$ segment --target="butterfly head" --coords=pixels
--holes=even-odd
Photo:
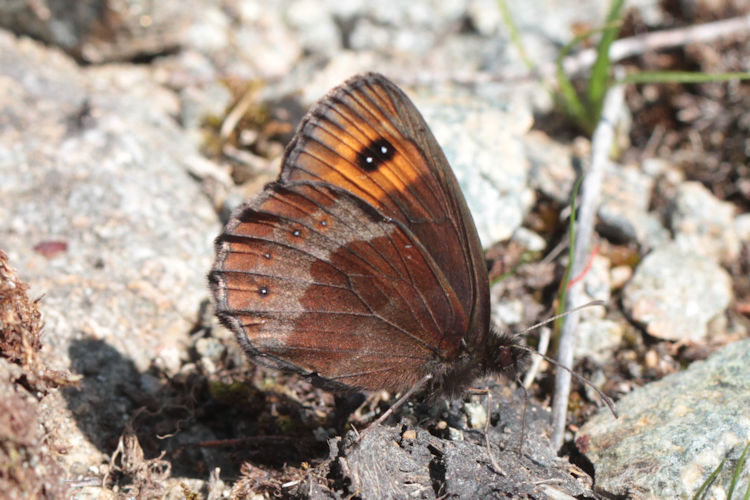
[[[499,373],[511,378],[515,378],[524,368],[529,355],[528,350],[519,344],[518,337],[506,334],[501,334],[493,330],[491,333],[491,340],[487,345],[487,350],[485,354],[485,366],[487,371],[493,373]]]

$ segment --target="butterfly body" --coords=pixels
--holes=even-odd
[[[446,158],[416,107],[402,91],[382,75],[371,73],[353,77],[320,100],[303,120],[286,150],[279,179],[268,185],[260,195],[237,210],[216,242],[216,261],[209,277],[221,322],[234,331],[249,356],[258,363],[299,373],[328,390],[407,390],[428,374],[432,376],[432,390],[457,394],[478,375],[514,368],[523,353],[512,348],[507,339],[489,332],[489,286],[482,249],[470,213]]]

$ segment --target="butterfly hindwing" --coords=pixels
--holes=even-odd
[[[261,196],[240,210],[217,241],[217,264],[211,278],[220,316],[225,324],[240,334],[244,347],[257,359],[278,368],[292,369],[305,375],[315,373],[325,379],[351,387],[405,389],[424,375],[424,368],[431,360],[452,355],[459,346],[443,340],[445,332],[466,329],[466,318],[455,295],[445,292],[444,278],[429,254],[404,226],[388,220],[347,192],[331,186],[306,183],[294,183],[289,185],[269,185]]]

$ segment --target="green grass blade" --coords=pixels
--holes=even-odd
[[[711,474],[703,483],[699,489],[698,489],[693,497],[693,500],[699,500],[715,480],[725,464],[726,458],[724,458],[717,467]]]
[[[556,72],[556,76],[558,85],[558,93],[553,95],[557,104],[565,114],[570,117],[590,135],[591,131],[587,118],[588,114],[585,106],[579,97],[571,81],[564,72],[562,64],[558,64]]]
[[[586,106],[577,93],[570,79],[564,71],[563,62],[565,58],[570,54],[575,46],[581,42],[601,30],[594,30],[574,37],[571,41],[562,47],[556,60],[556,78],[558,86],[558,93],[553,95],[556,102],[563,112],[573,119],[574,121],[590,135],[593,131],[593,124],[589,118],[589,113]]]
[[[620,25],[618,21],[614,23],[610,23],[601,28],[588,31],[575,37],[568,43],[562,47],[556,60],[556,79],[558,86],[558,94],[552,94],[559,108],[571,118],[589,135],[591,135],[598,121],[598,117],[593,111],[588,101],[583,101],[576,91],[571,81],[564,71],[563,63],[565,58],[572,52],[573,48],[585,40],[598,33],[603,33],[605,30],[615,28]]]
[[[575,251],[575,238],[577,198],[583,178],[582,174],[576,181],[573,187],[571,198],[571,210],[568,233],[569,243],[568,257],[569,261],[564,273],[561,283],[558,298],[557,314],[560,315],[564,312],[565,308],[568,289],[568,285],[570,281]],[[559,332],[563,317],[559,317],[555,322],[555,331]]]
[[[750,449],[750,440],[745,447],[737,462],[730,486],[729,487],[727,493],[727,499],[731,500],[742,469],[746,460],[748,452]],[[745,497],[747,500],[747,495],[750,494],[750,481],[749,483],[747,492]]]
[[[750,79],[750,73],[746,72],[714,73],[708,73],[677,71],[645,71],[631,74],[626,76],[617,83],[630,84],[653,83],[691,83],[720,82],[734,80],[746,80]]]
[[[520,36],[520,33],[511,15],[505,0],[497,0],[498,7],[500,11],[503,20],[508,30],[511,42],[519,53],[522,61],[530,71],[535,69],[535,65],[527,55]]]
[[[603,101],[605,95],[609,84],[611,63],[609,55],[610,47],[618,35],[621,25],[621,18],[624,5],[624,0],[614,0],[611,5],[601,39],[597,47],[597,56],[593,66],[591,75],[588,82],[587,97],[588,101],[592,107],[591,119],[593,124],[598,121]]]

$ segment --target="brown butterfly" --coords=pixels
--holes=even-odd
[[[267,185],[259,196],[237,209],[216,242],[216,261],[209,277],[220,321],[234,332],[253,362],[302,374],[323,388],[403,391],[429,379],[431,391],[456,394],[478,376],[513,369],[526,353],[489,329],[489,295],[488,274],[476,228],[455,177],[441,149],[418,110],[405,93],[381,74],[369,73],[353,77],[321,99],[305,117],[286,150],[279,179]]]

